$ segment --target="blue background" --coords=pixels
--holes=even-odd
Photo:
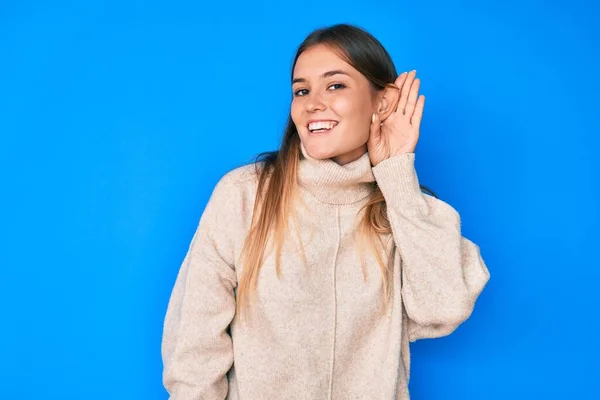
[[[414,343],[411,388],[414,399],[600,399],[600,390],[594,381],[599,375],[598,308],[600,304],[598,246],[600,187],[598,152],[600,79],[598,9],[591,1],[548,2],[529,0],[484,3],[477,1],[405,1],[199,2],[88,1],[1,1],[0,6],[0,102],[1,264],[0,395],[1,399],[166,399],[161,379],[160,343],[164,313],[176,274],[213,186],[223,173],[252,159],[259,152],[277,148],[292,95],[288,80],[294,49],[313,28],[340,22],[356,23],[375,34],[391,52],[399,71],[417,68],[427,100],[416,160],[420,180],[462,213],[464,234],[478,244],[493,276],[470,319],[449,337]]]

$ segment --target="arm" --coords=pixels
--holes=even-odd
[[[231,196],[227,192],[227,175],[217,185],[205,209],[178,274],[169,302],[165,318],[162,342],[163,376],[163,383],[173,400],[225,399],[228,391],[227,373],[233,364],[232,340],[227,330],[235,314],[235,304],[234,289],[236,285],[236,276],[233,266],[233,252],[231,242],[226,233],[227,225],[223,225],[223,219],[230,215],[225,208],[231,203]]]
[[[434,338],[450,334],[471,315],[476,300],[491,276],[481,257],[479,247],[461,235],[460,217],[456,210],[446,203],[421,192],[414,164],[415,153],[404,153],[384,160],[373,168],[373,172],[386,201],[388,216],[397,250],[396,256],[401,258],[401,272],[402,298],[408,320],[409,339],[413,341],[423,338]]]

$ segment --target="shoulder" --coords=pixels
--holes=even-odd
[[[251,185],[257,183],[262,166],[262,162],[254,163],[245,164],[239,167],[235,168],[224,174],[221,180],[225,182],[230,185],[237,186]]]
[[[245,191],[254,189],[255,191],[259,179],[262,163],[250,163],[235,168],[222,175],[216,185],[215,190],[220,189],[228,192]]]
[[[202,214],[201,222],[211,237],[218,238],[221,242],[235,238],[244,237],[251,222],[256,195],[258,179],[259,166],[253,163],[233,169],[222,175],[214,187]]]
[[[253,203],[258,186],[258,182],[262,164],[263,163],[250,163],[233,169],[222,175],[214,187],[211,198],[222,204],[228,204],[233,207],[238,207],[243,204]]]

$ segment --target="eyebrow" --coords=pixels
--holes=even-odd
[[[340,74],[343,75],[350,76],[349,74],[342,70],[331,70],[333,71],[328,71],[322,74],[320,78],[325,78]],[[293,79],[292,84],[294,84],[300,82],[304,82],[308,81],[304,78],[297,78]]]

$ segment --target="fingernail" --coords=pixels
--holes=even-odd
[[[376,122],[375,121],[375,113],[373,113],[372,116],[372,123]]]

